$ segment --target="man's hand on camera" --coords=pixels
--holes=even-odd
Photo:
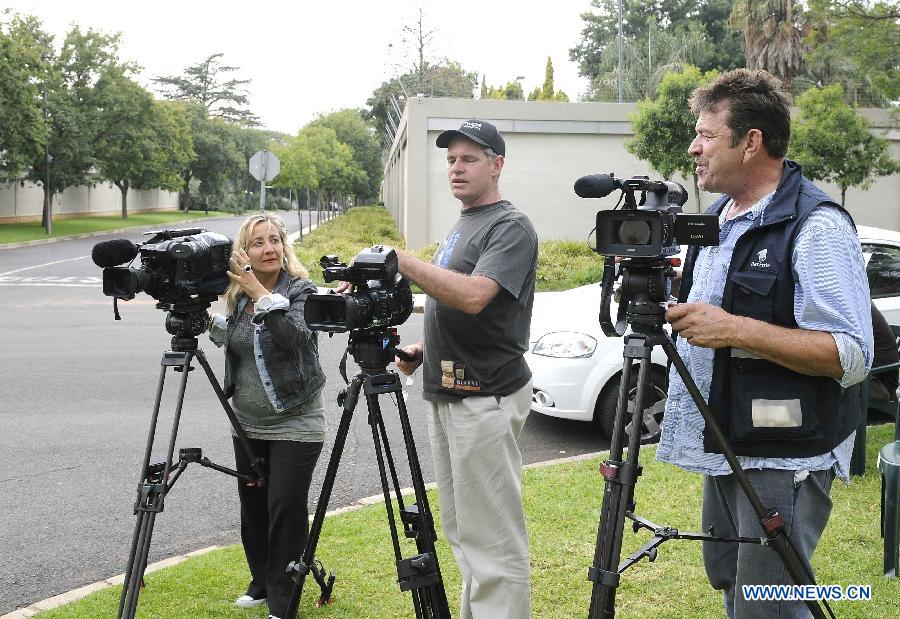
[[[731,346],[734,340],[734,333],[736,317],[719,307],[705,303],[685,303],[669,307],[666,313],[666,319],[675,331],[692,345],[708,348],[720,348]]]
[[[421,342],[416,344],[407,346],[401,349],[413,359],[410,361],[401,360],[399,357],[395,357],[395,363],[398,369],[405,375],[410,375],[415,372],[418,367],[422,364],[423,358],[423,347]]]
[[[338,294],[343,293],[350,289],[352,285],[350,282],[342,281],[338,283],[338,285],[334,287],[333,291]]]

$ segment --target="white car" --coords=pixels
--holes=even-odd
[[[549,416],[582,421],[594,421],[606,435],[612,431],[623,363],[623,338],[605,336],[599,324],[600,300],[600,284],[592,284],[565,291],[542,293],[535,296],[529,347],[525,357],[533,373],[532,410]],[[859,226],[858,231],[867,266],[867,272],[873,301],[891,324],[900,324],[900,233],[877,228]],[[660,346],[655,346],[652,353],[651,384],[643,399],[647,405],[642,415],[642,442],[648,442],[658,439],[665,400],[667,359]],[[632,374],[629,412],[633,414],[633,404],[636,393],[637,369]],[[616,307],[613,302],[610,317],[615,321]]]

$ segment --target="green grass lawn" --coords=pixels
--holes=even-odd
[[[192,219],[203,219],[208,216],[202,211],[190,211],[186,213],[179,211],[131,214],[125,221],[119,215],[111,216],[95,216],[53,220],[52,225],[52,234],[48,236],[39,221],[35,222],[0,224],[0,244],[5,244],[47,239],[88,233],[154,225],[162,225]],[[221,216],[226,213],[211,212],[209,217]]]
[[[366,206],[353,208],[346,214],[326,222],[303,238],[296,246],[297,255],[310,272],[311,279],[319,285],[325,285],[319,264],[320,257],[328,254],[337,255],[342,262],[348,263],[363,249],[379,243],[403,249],[424,260],[430,261],[439,244],[433,243],[415,248],[407,248],[389,212],[384,207]],[[539,242],[539,257],[536,284],[536,292],[563,290],[589,283],[599,282],[602,276],[602,257],[591,251],[584,242],[547,240]]]
[[[600,458],[529,469],[525,472],[523,490],[531,543],[533,617],[566,619],[587,616],[591,590],[585,574],[592,561],[603,490],[602,476],[596,471]],[[867,474],[847,486],[837,481],[833,488],[834,512],[813,561],[819,584],[870,584],[873,590],[871,602],[833,602],[832,607],[838,618],[878,619],[898,617],[900,584],[881,575],[882,545],[879,530],[880,479],[875,463],[878,449],[892,438],[893,426],[878,426],[868,432]],[[333,605],[315,610],[318,588],[313,579],[307,578],[299,616],[329,618],[390,618],[415,616],[409,593],[400,593],[383,504],[327,518],[316,556],[337,573]],[[139,617],[266,618],[263,607],[244,611],[233,606],[233,599],[245,591],[248,573],[240,545],[208,553],[148,576],[138,609]],[[709,587],[702,564],[700,542],[676,540],[662,545],[655,563],[642,562],[625,572],[616,595],[618,616],[625,618],[710,618],[723,616],[720,595]],[[645,468],[636,490],[637,513],[653,521],[691,531],[700,531],[700,477],[653,461],[654,448],[644,448],[640,457]],[[121,589],[112,587],[39,616],[44,617],[91,618],[115,616]],[[458,613],[459,574],[440,531],[437,550],[452,613]],[[650,537],[646,531],[635,534],[626,526],[622,556],[626,556]],[[431,507],[439,518],[437,497],[430,494]],[[414,554],[414,546],[405,541],[404,557]],[[185,509],[177,500],[169,505],[169,509]]]

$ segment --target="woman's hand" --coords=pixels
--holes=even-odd
[[[232,254],[230,261],[230,268],[227,273],[229,278],[241,288],[242,292],[254,302],[269,292],[258,280],[251,267],[251,260],[247,254],[242,248]]]

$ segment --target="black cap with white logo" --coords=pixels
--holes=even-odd
[[[479,144],[490,148],[499,155],[505,156],[505,141],[494,125],[486,121],[478,120],[467,120],[462,124],[458,130],[448,130],[440,133],[436,141],[436,145],[441,148],[447,148],[454,137],[461,136],[473,141]]]

